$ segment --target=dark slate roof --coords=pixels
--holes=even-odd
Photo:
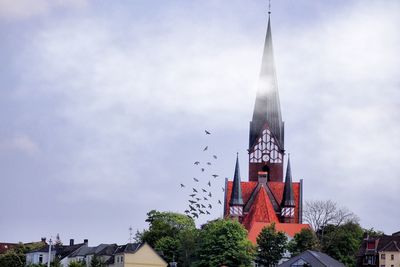
[[[252,120],[250,123],[249,148],[250,150],[256,142],[261,132],[266,123],[274,136],[280,149],[284,151],[284,127],[282,119],[275,67],[273,52],[272,38],[270,17],[269,17],[262,61],[259,84],[254,108]]]
[[[373,255],[379,252],[384,251],[399,251],[397,250],[396,250],[396,246],[400,248],[400,235],[384,235],[374,238],[369,238],[364,239],[361,245],[357,254],[358,257],[363,256],[369,254]],[[370,242],[374,242],[375,244],[375,249],[373,250],[367,250],[367,245],[368,241]]]
[[[115,244],[100,244],[99,246],[93,247],[83,246],[78,249],[72,253],[71,252],[70,257],[84,256],[89,255],[111,255],[113,254],[117,247],[117,245]]]
[[[108,255],[109,256],[113,255],[118,246],[117,244],[111,244],[109,245],[108,245],[101,250],[97,252],[96,251],[96,255],[100,256],[104,255]]]
[[[294,191],[293,193],[292,178],[290,162],[290,158],[288,158],[288,162],[286,174],[285,183],[283,194],[283,196],[281,206],[286,207],[293,207],[295,206]]]
[[[294,257],[283,263],[277,266],[280,267],[290,267],[291,265],[292,264],[300,259],[304,260],[308,263],[313,267],[345,267],[345,265],[334,259],[328,255],[324,253],[315,251],[307,250],[299,255]]]
[[[381,251],[387,251],[400,252],[399,243],[396,243],[398,242],[393,240],[386,245],[386,246],[381,249]]]
[[[129,243],[125,245],[118,246],[114,253],[114,254],[125,253],[133,253],[137,251],[140,247],[143,244],[139,243]]]
[[[238,155],[237,155],[235,168],[233,184],[233,187],[229,204],[231,206],[240,205],[244,205],[242,197],[241,186],[241,181],[240,172]]]

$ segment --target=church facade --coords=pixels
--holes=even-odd
[[[250,123],[248,157],[249,166],[248,181],[244,183],[241,179],[238,157],[236,163],[233,181],[225,180],[224,217],[237,219],[248,231],[248,237],[254,244],[258,235],[264,227],[274,223],[277,230],[285,232],[288,236],[292,237],[304,228],[309,228],[308,224],[302,224],[302,195],[303,181],[293,182],[289,157],[285,169],[284,164],[286,158],[284,144],[284,123],[282,119],[272,44],[271,21],[269,16],[257,94],[252,119]],[[284,180],[284,168],[286,171]]]

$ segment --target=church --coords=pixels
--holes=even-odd
[[[293,182],[289,157],[285,169],[284,165],[286,157],[284,143],[284,123],[282,119],[275,66],[274,60],[271,27],[271,19],[269,13],[268,23],[257,93],[249,132],[248,165],[249,163],[248,181],[242,181],[239,166],[239,161],[237,156],[233,181],[225,180],[224,213],[225,218],[237,219],[248,231],[248,239],[255,244],[258,235],[264,227],[274,223],[277,230],[285,232],[290,238],[305,228],[309,228],[309,224],[302,224],[303,181]]]

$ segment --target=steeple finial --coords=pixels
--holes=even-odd
[[[271,0],[269,0],[268,11],[269,16],[271,13]]]
[[[235,169],[234,175],[233,186],[230,201],[229,205],[232,206],[240,205],[244,205],[242,197],[241,186],[241,181],[239,164],[238,152],[237,155]]]

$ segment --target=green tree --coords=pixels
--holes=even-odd
[[[212,267],[225,265],[228,266],[251,266],[251,263],[254,257],[254,248],[250,241],[247,238],[247,232],[243,226],[239,222],[231,220],[217,220],[210,222],[203,226],[199,233],[199,241],[197,255],[198,259],[194,266],[205,267]]]
[[[91,262],[90,263],[90,267],[104,267],[106,266],[104,262],[100,259],[102,258],[100,258],[95,255],[92,258]]]
[[[256,262],[261,265],[268,266],[272,266],[276,265],[283,256],[285,252],[287,245],[287,239],[286,235],[282,232],[277,232],[275,228],[275,224],[273,222],[270,226],[264,227],[257,238],[258,253],[257,254]]]
[[[153,210],[147,214],[148,218],[146,220],[149,224],[149,229],[142,232],[138,232],[135,239],[139,242],[146,242],[160,253],[166,261],[170,262],[173,259],[178,262],[178,265],[184,267],[189,266],[193,260],[194,243],[197,242],[192,238],[196,238],[196,231],[195,224],[192,218],[182,214],[170,212],[161,212]]]
[[[326,226],[324,230],[325,234],[322,240],[322,251],[341,262],[347,266],[355,266],[356,262],[356,254],[361,244],[363,237],[364,231],[358,223],[352,222],[348,222],[344,224],[339,226],[330,225]]]
[[[68,267],[86,267],[86,264],[82,262],[74,261],[73,261],[69,263]]]
[[[288,243],[288,249],[292,256],[295,256],[307,250],[319,250],[320,245],[317,237],[314,231],[310,229],[306,228],[303,228],[299,233],[295,234],[294,238]]]
[[[17,252],[13,250],[10,250],[4,253],[5,254],[0,255],[0,267],[24,267],[26,259],[24,254],[20,253],[17,253]]]

